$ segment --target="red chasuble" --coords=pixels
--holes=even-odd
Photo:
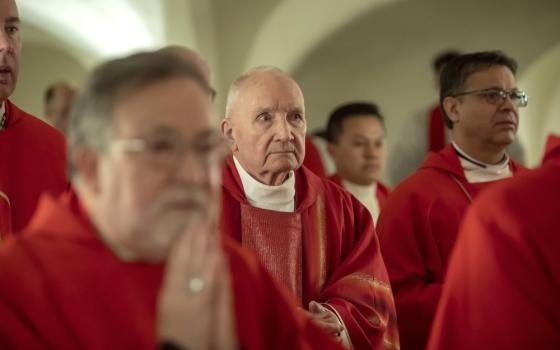
[[[391,191],[390,190],[387,186],[382,183],[383,182],[378,181],[377,183],[376,196],[377,199],[379,204],[379,208],[382,209]],[[340,186],[344,186],[342,184],[342,179],[336,174],[329,177],[328,178],[329,180],[335,183]]]
[[[292,214],[251,207],[246,199],[241,181],[231,157],[223,171],[223,190],[222,231],[256,252],[261,263],[299,299],[305,309],[311,300],[324,303],[340,317],[348,331],[354,349],[398,349],[398,338],[394,308],[394,303],[371,217],[367,209],[348,193],[328,180],[319,178],[303,166],[294,172],[296,184],[296,210]]]
[[[303,163],[307,168],[313,172],[318,176],[322,178],[326,176],[326,171],[322,160],[319,152],[317,148],[314,144],[310,136],[305,136],[305,154]]]
[[[431,153],[421,167],[394,190],[383,208],[377,223],[382,253],[389,273],[396,303],[401,343],[404,350],[417,349],[424,349],[433,317],[440,294],[448,259],[456,239],[459,224],[467,207],[480,190],[493,182],[470,184],[466,179],[458,157],[452,146],[448,146],[438,153]],[[519,166],[510,160],[511,171],[516,172]]]
[[[0,349],[139,349],[153,350],[157,348],[155,333],[156,303],[164,272],[164,265],[122,261],[117,258],[98,237],[73,194],[66,194],[56,201],[49,196],[43,199],[35,216],[24,235],[10,236],[0,248]],[[230,264],[237,336],[241,349],[339,349],[329,336],[293,311],[296,304],[279,288],[268,274],[258,263],[255,257],[228,237],[223,238],[223,247]]]
[[[68,185],[65,174],[65,139],[61,133],[49,125],[17,108],[10,101],[6,100],[5,105],[7,121],[6,128],[0,131],[0,238],[11,231],[18,232],[28,223],[37,205],[40,196],[45,192],[58,194],[67,189]]]
[[[555,134],[550,134],[547,139],[545,147],[545,150],[542,161],[543,164],[547,162],[547,161],[551,159],[555,159],[560,157],[560,136],[554,135]]]
[[[506,349],[510,350],[533,349],[552,350],[560,349],[560,305],[558,299],[560,295],[560,219],[560,152],[555,159],[549,161],[539,169],[522,174],[514,179],[493,187],[479,197],[468,211],[462,224],[456,247],[452,255],[428,347],[432,350]]]
[[[443,112],[439,104],[437,104],[430,110],[428,130],[428,139],[429,143],[428,147],[428,151],[437,152],[441,150],[445,147],[447,143],[446,138],[446,129],[443,118]]]

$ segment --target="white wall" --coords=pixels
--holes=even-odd
[[[86,74],[85,68],[72,57],[65,52],[59,49],[51,47],[47,47],[32,43],[24,44],[18,81],[15,92],[10,99],[21,108],[34,115],[41,118],[44,118],[43,105],[44,93],[47,86],[55,81],[66,80],[77,85],[82,83]]]
[[[556,46],[548,50],[539,57],[520,78],[519,84],[522,88],[526,89],[529,95],[529,104],[523,115],[521,122],[520,132],[519,136],[522,142],[526,147],[528,164],[532,166],[536,165],[541,161],[545,140],[548,133],[553,132],[560,134],[560,37]]]

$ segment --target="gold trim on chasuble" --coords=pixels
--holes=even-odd
[[[373,300],[368,301],[375,309],[376,313],[368,316],[368,320],[374,325],[378,325],[385,330],[383,342],[386,348],[391,349],[399,349],[398,332],[396,320],[396,314],[390,311],[394,309],[394,305],[392,292],[390,286],[387,282],[381,281],[365,273],[355,272],[342,278],[340,281],[350,286],[354,285],[360,289],[368,289],[372,290],[371,296]],[[351,296],[346,297],[349,301],[353,301]],[[360,300],[355,301],[360,303]]]
[[[316,286],[316,295],[320,294],[326,281],[327,270],[326,267],[326,232],[325,203],[323,191],[320,191],[315,204],[310,210],[311,222],[312,226],[309,231],[312,236],[310,238],[314,244],[310,245],[316,249],[316,267],[319,269],[318,274],[319,275],[318,282]]]
[[[281,212],[257,208],[241,203],[241,238],[243,246],[255,252],[261,264],[281,283],[294,293],[301,305],[302,299],[302,222],[300,213],[288,212]]]
[[[11,204],[10,200],[8,196],[5,192],[1,191],[0,192],[0,199],[2,199],[7,203],[8,207],[8,209],[11,209]],[[1,240],[3,235],[9,233],[7,232],[2,232],[2,230],[0,230],[0,240]],[[0,227],[1,229],[4,225],[3,223],[0,223]],[[8,224],[10,220],[10,219],[9,215],[8,218]],[[5,225],[7,226],[9,226],[10,225]]]

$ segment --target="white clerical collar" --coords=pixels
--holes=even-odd
[[[245,195],[251,206],[263,209],[285,212],[294,212],[295,208],[295,177],[293,171],[290,172],[287,179],[280,185],[276,186],[272,186],[261,183],[252,177],[241,165],[235,157],[233,157],[235,165],[240,177],[243,187]]]
[[[451,143],[457,153],[466,178],[469,183],[476,183],[500,180],[501,179],[512,177],[512,172],[509,166],[509,157],[505,153],[503,160],[496,164],[488,164],[475,159],[467,154],[454,142]]]
[[[379,205],[376,194],[377,190],[377,181],[370,185],[361,185],[342,179],[342,183],[343,187],[356,197],[368,210],[372,216],[374,222],[376,222],[379,215],[380,210]]]

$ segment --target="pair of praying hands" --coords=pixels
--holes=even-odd
[[[188,228],[173,248],[166,264],[166,270],[162,288],[158,300],[158,316],[157,325],[158,339],[162,342],[170,343],[181,349],[238,349],[235,331],[232,291],[230,281],[230,272],[226,257],[223,251],[214,225],[207,223],[194,223]]]

